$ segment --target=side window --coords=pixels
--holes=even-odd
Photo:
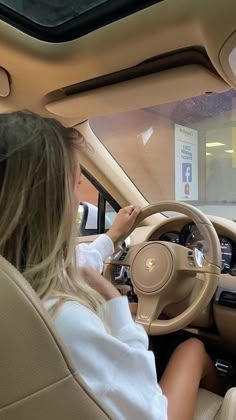
[[[114,209],[107,200],[106,202],[105,215],[105,230],[108,230],[113,222],[113,221],[115,217],[117,212]]]
[[[78,234],[81,236],[86,236],[99,234],[104,232],[109,229],[119,208],[117,204],[102,188],[91,176],[84,171],[83,170],[82,181],[80,188],[80,204],[78,210],[77,218]]]

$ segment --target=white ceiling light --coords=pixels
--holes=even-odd
[[[206,147],[210,148],[208,147],[214,147],[225,146],[225,144],[220,142],[208,142],[210,143],[206,143]]]
[[[206,156],[211,156],[212,154],[213,153],[206,152]]]
[[[229,149],[231,150],[225,150],[226,153],[233,153],[235,151],[233,150]]]

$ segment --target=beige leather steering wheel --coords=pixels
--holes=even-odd
[[[166,201],[143,208],[129,234],[146,218],[152,214],[167,211],[173,211],[185,214],[191,218],[206,241],[207,249],[204,254],[197,249],[192,250],[175,243],[160,241],[153,241],[131,246],[127,254],[121,261],[111,257],[110,264],[128,266],[131,274],[131,280],[138,298],[136,321],[144,326],[147,332],[152,335],[165,334],[184,328],[196,318],[211,300],[216,290],[221,269],[221,252],[220,243],[216,232],[210,220],[202,212],[191,205],[174,201]],[[197,273],[202,274],[202,287],[199,294],[192,304],[178,316],[167,320],[159,320],[158,317],[167,304],[183,300],[192,290]]]

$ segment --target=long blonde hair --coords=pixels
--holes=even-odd
[[[75,238],[76,220],[74,191],[76,168],[78,164],[76,160],[76,150],[80,150],[84,141],[79,132],[73,128],[67,128],[54,119],[43,118],[33,113],[26,111],[21,111],[10,113],[0,114],[0,254],[16,267],[29,282],[40,298],[45,301],[49,298],[55,298],[59,304],[66,300],[76,300],[101,315],[103,303],[103,298],[84,281],[79,274],[75,261]]]

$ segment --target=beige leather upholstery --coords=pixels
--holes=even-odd
[[[51,320],[40,301],[25,279],[21,276],[19,272],[0,256],[0,384],[0,420],[107,420],[112,418],[95,398],[75,369],[68,356],[61,341],[53,327]],[[236,388],[231,388],[222,403],[222,398],[205,390],[199,390],[194,420],[231,420],[236,419]]]
[[[81,378],[76,372],[64,349],[63,345],[57,335],[47,314],[38,298],[26,281],[7,261],[0,257],[0,383],[0,420],[90,420],[94,419],[99,420],[112,419],[91,393]]]
[[[218,413],[214,420],[235,420],[236,418],[236,387],[229,389],[224,398],[223,401],[221,408]]]
[[[217,395],[208,391],[201,389],[199,390],[196,407],[195,408],[195,412],[193,420],[236,420],[236,388],[229,389],[224,398]]]
[[[213,393],[203,389],[199,389],[196,407],[195,406],[195,411],[193,420],[211,420],[215,419],[216,414],[218,413],[222,404],[223,398]]]

